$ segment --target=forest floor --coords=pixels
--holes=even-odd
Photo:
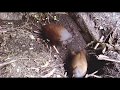
[[[40,77],[44,78],[46,77],[59,78],[66,78],[69,76],[67,71],[66,70],[65,61],[69,58],[68,54],[70,50],[71,49],[77,51],[81,50],[81,48],[85,48],[86,44],[85,40],[83,39],[82,34],[78,31],[81,31],[79,27],[71,17],[66,13],[54,13],[48,16],[53,19],[50,19],[50,22],[53,22],[61,24],[72,34],[73,38],[72,42],[71,42],[66,46],[68,47],[60,46],[56,46],[56,47],[60,53],[61,54],[56,53],[55,49],[51,46],[47,44],[43,38],[41,36],[41,32],[39,32],[43,29],[41,27],[42,19],[34,13],[27,13],[27,15],[21,14],[16,15],[18,16],[13,15],[9,16],[11,18],[5,17],[4,18],[4,14],[0,14],[0,77],[28,77],[32,77],[36,78]],[[99,61],[99,62],[91,64],[90,68],[88,72],[89,74],[98,71],[98,76],[103,77],[112,77],[112,78],[116,77],[120,77],[119,70],[120,65],[117,63],[111,62]],[[46,18],[41,12],[40,14],[42,18]],[[102,67],[94,69],[92,69],[101,65],[103,65]],[[46,23],[44,19],[43,20],[43,22]]]

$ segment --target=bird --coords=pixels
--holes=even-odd
[[[63,25],[52,23],[48,24],[47,24],[43,26],[43,33],[45,37],[45,38],[49,39],[51,44],[53,45],[57,45],[63,43],[61,44],[66,44],[66,41],[71,41],[72,37],[71,33],[69,32],[68,31]]]
[[[71,65],[72,63],[71,67],[72,65],[72,70],[73,76],[71,77],[76,78],[83,78],[85,75],[87,71],[88,64],[87,63],[86,53],[85,49],[80,50],[77,54],[76,52],[72,52],[72,61]]]

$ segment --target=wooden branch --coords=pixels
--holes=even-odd
[[[18,60],[12,60],[12,61],[1,63],[0,66],[1,67],[14,62]]]
[[[108,56],[100,54],[101,55],[96,56],[98,60],[102,60],[114,62],[120,63],[120,60],[112,59],[111,60]]]

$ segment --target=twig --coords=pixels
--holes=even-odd
[[[65,72],[64,76],[67,77],[67,72]]]
[[[1,67],[14,62],[18,60],[12,60],[12,61],[1,63],[0,66]]]
[[[55,68],[51,71],[49,71],[51,72],[43,76],[41,76],[42,78],[49,77],[55,72],[56,68]]]
[[[52,53],[51,55],[52,51],[52,50],[51,45],[49,50],[50,52],[50,57],[52,57]]]
[[[101,76],[95,75],[98,71],[96,71],[91,74],[86,74],[85,78],[91,77],[102,78]]]
[[[102,36],[99,41],[99,42],[103,42],[104,36]],[[98,49],[96,48],[98,47],[100,43],[99,44],[98,42],[94,48],[94,49]]]
[[[53,47],[58,54],[59,54],[59,52],[55,46],[54,44]]]
[[[105,75],[103,76],[114,78],[114,77],[109,75]]]
[[[103,77],[96,75],[88,75],[86,78],[90,77],[101,78]]]
[[[115,59],[110,59],[108,56],[100,54],[101,55],[96,56],[98,60],[103,60],[115,62],[120,63],[120,61]]]
[[[43,68],[47,67],[49,64],[49,62],[46,62],[46,64],[41,66]]]
[[[86,45],[86,48],[93,44],[95,41],[92,41]]]
[[[106,46],[102,51],[103,55],[104,54],[106,50]]]
[[[68,15],[68,13],[64,12],[57,12],[54,14],[64,14]]]
[[[103,42],[105,42],[109,36],[113,31],[114,30],[111,30],[104,40]]]

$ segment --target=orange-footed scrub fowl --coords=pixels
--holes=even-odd
[[[78,53],[73,52],[72,55],[73,53],[72,63],[73,77],[76,78],[83,78],[85,75],[87,71],[88,63],[87,65],[86,53],[84,49],[82,50]]]
[[[46,38],[50,40],[51,44],[54,45],[58,44],[62,42],[64,45],[68,39],[70,42],[70,40],[72,37],[72,36],[67,30],[64,26],[57,24],[53,23],[49,23],[51,24],[48,24],[44,26],[43,27],[43,33]]]

